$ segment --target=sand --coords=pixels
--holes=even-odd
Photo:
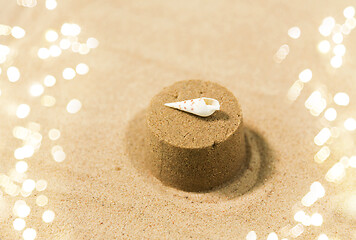
[[[121,1],[58,1],[58,7],[52,11],[46,10],[42,1],[33,9],[18,7],[15,1],[0,1],[0,6],[7,9],[0,16],[0,23],[26,28],[26,37],[22,39],[1,36],[1,43],[18,49],[6,64],[1,64],[0,87],[3,93],[0,97],[0,173],[7,175],[17,162],[13,156],[15,149],[21,146],[21,141],[13,137],[12,131],[15,126],[25,126],[31,121],[40,123],[43,138],[40,150],[27,160],[29,166],[26,177],[36,180],[45,179],[48,183],[47,189],[41,192],[35,191],[28,197],[12,197],[4,193],[0,201],[0,238],[4,240],[21,239],[22,231],[14,231],[12,209],[16,200],[25,199],[32,211],[26,219],[26,226],[36,229],[38,239],[243,239],[249,231],[255,231],[260,239],[266,239],[269,233],[276,232],[280,238],[287,237],[289,229],[297,224],[293,217],[296,211],[303,210],[310,215],[318,211],[325,219],[321,227],[307,226],[298,239],[315,239],[323,232],[331,238],[350,239],[354,237],[354,219],[341,208],[345,194],[350,194],[353,188],[351,174],[354,169],[347,169],[347,178],[339,185],[325,181],[324,177],[329,168],[347,151],[354,149],[350,144],[354,138],[350,136],[347,141],[335,140],[332,146],[332,156],[322,164],[314,163],[313,156],[320,148],[313,143],[314,137],[324,125],[304,107],[304,102],[313,91],[324,86],[329,96],[338,91],[347,91],[350,96],[355,96],[354,76],[356,49],[354,45],[355,31],[343,39],[347,52],[343,66],[336,70],[330,67],[330,56],[317,53],[316,46],[323,38],[317,30],[324,17],[332,15],[341,23],[343,9],[349,5],[349,1],[224,1]],[[216,82],[224,86],[236,96],[243,108],[245,126],[253,147],[259,148],[261,170],[255,185],[244,192],[238,179],[215,191],[201,194],[186,192],[167,187],[134,166],[131,155],[126,149],[126,133],[136,127],[138,135],[141,125],[132,124],[142,120],[151,99],[165,87],[184,79],[201,79]],[[59,31],[64,22],[74,22],[81,26],[80,42],[85,42],[88,37],[96,37],[101,43],[87,55],[64,51],[60,57],[41,60],[36,56],[38,48],[52,46],[43,38],[48,29]],[[45,94],[57,98],[54,107],[42,107],[40,97],[31,97],[28,92],[31,82],[41,82],[45,74],[53,74],[58,80],[54,87],[45,89]],[[305,67],[313,69],[313,78],[295,102],[289,102],[286,97],[288,90]],[[310,207],[303,207],[300,202],[314,181],[321,181],[327,194]],[[91,68],[86,76],[77,75],[73,80],[64,80],[61,75],[64,68],[74,66],[83,61]],[[11,64],[21,69],[21,79],[14,84],[7,81],[5,70]],[[17,119],[12,107],[25,102],[31,106],[30,115],[24,119]],[[282,44],[290,45],[290,53],[282,63],[275,63],[273,56]],[[62,146],[67,158],[58,164],[51,156],[51,148],[56,145]],[[82,102],[82,109],[76,114],[68,114],[66,104],[74,97]],[[300,39],[291,39],[286,33],[291,26],[300,26],[302,33]],[[44,223],[41,218],[47,208],[56,212],[53,223]],[[48,140],[48,132],[52,127],[61,130],[61,137],[55,141]],[[348,107],[338,109],[339,117],[343,118],[356,107],[354,100]],[[50,201],[43,207],[36,206],[36,196],[46,195]],[[251,168],[250,174],[257,173]]]
[[[152,98],[146,114],[146,129],[145,146],[142,146],[146,153],[144,157],[146,167],[150,170],[152,174],[168,186],[172,186],[185,191],[200,191],[209,190],[222,184],[238,175],[238,170],[242,171],[247,161],[245,138],[241,108],[233,94],[220,85],[211,82],[198,80],[189,80],[187,81],[180,81],[164,89]],[[191,99],[196,99],[206,96],[216,99],[221,103],[220,110],[207,117],[201,117],[165,106],[165,103],[185,101],[189,103]],[[192,108],[198,107],[193,104]]]

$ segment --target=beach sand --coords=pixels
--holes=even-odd
[[[1,35],[1,43],[18,49],[8,62],[1,65],[0,86],[2,93],[0,97],[0,174],[8,174],[18,161],[12,157],[15,149],[21,146],[21,141],[13,137],[12,131],[15,126],[25,126],[30,122],[40,123],[43,138],[41,148],[28,160],[27,177],[35,180],[44,179],[49,183],[44,192],[35,191],[28,197],[10,196],[4,192],[0,200],[0,238],[4,240],[21,238],[22,232],[13,229],[14,215],[12,211],[15,201],[25,199],[32,211],[26,219],[26,227],[36,229],[38,239],[244,239],[250,231],[255,231],[259,239],[266,239],[269,233],[276,232],[280,239],[288,237],[288,230],[298,224],[293,218],[296,211],[303,210],[309,215],[319,212],[324,218],[322,226],[306,226],[298,239],[315,239],[324,232],[330,239],[351,239],[355,237],[355,218],[343,207],[344,201],[354,189],[354,169],[347,169],[346,175],[339,185],[325,180],[325,173],[344,155],[354,154],[354,135],[343,134],[330,145],[332,156],[320,165],[312,159],[320,148],[312,142],[315,136],[325,125],[320,119],[311,115],[303,104],[314,90],[321,88],[327,92],[327,103],[332,105],[330,98],[337,92],[347,91],[352,100],[356,92],[354,71],[356,63],[355,30],[343,40],[347,50],[343,66],[335,71],[329,64],[331,55],[323,55],[317,51],[317,43],[324,39],[317,30],[324,17],[334,16],[338,23],[344,21],[342,12],[352,1],[211,1],[194,0],[190,1],[59,1],[56,9],[52,11],[46,9],[42,0],[32,9],[18,6],[15,1],[0,1],[0,6],[6,9],[0,16],[0,24],[17,25],[26,30],[26,37],[19,40]],[[258,170],[250,173],[259,179],[254,186],[242,186],[238,178],[222,187],[206,193],[188,193],[164,186],[159,181],[135,166],[135,160],[140,161],[140,149],[127,150],[127,133],[137,134],[137,149],[139,145],[144,112],[153,96],[174,82],[189,79],[200,79],[216,82],[228,88],[237,98],[242,107],[245,125],[252,142]],[[75,22],[82,28],[78,40],[84,43],[88,37],[96,37],[101,43],[86,56],[67,50],[59,57],[42,60],[37,57],[38,48],[51,46],[44,37],[46,31],[51,28],[59,32],[64,22]],[[28,92],[31,82],[41,81],[46,74],[53,74],[57,79],[56,86],[46,89],[44,94],[56,97],[56,104],[52,107],[42,107],[40,98],[31,97]],[[304,88],[297,100],[292,102],[287,99],[287,92],[302,70],[308,68],[313,70],[313,79]],[[302,206],[301,201],[314,181],[320,181],[327,193],[310,207]],[[78,75],[72,80],[64,80],[62,74],[63,68],[76,66],[81,61],[90,67],[89,74],[82,76]],[[14,64],[21,70],[21,79],[14,84],[7,80],[5,69]],[[20,103],[28,103],[31,108],[30,116],[19,120],[12,109]],[[282,44],[289,44],[289,54],[280,64],[274,61],[273,57]],[[63,162],[55,162],[51,155],[51,147],[61,145],[67,157]],[[69,114],[66,110],[67,103],[75,98],[81,101],[83,107],[77,114]],[[355,113],[356,102],[351,100],[349,106],[337,110],[341,119]],[[56,213],[53,222],[45,224],[40,216],[48,208]],[[301,27],[300,39],[291,39],[286,32],[293,26]],[[61,130],[61,137],[55,141],[48,140],[48,132],[52,127]],[[45,207],[36,206],[36,197],[42,194],[47,195],[49,202]]]

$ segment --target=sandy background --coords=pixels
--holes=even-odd
[[[297,210],[304,210],[308,215],[318,211],[325,219],[321,227],[308,226],[297,239],[316,239],[323,232],[331,239],[355,239],[355,218],[341,206],[355,184],[354,169],[347,169],[347,175],[340,184],[328,183],[324,178],[327,171],[341,156],[353,154],[355,135],[344,133],[329,144],[333,155],[322,164],[314,163],[313,156],[320,148],[313,143],[314,137],[326,123],[320,118],[312,116],[304,106],[305,99],[317,88],[323,88],[331,96],[340,91],[347,91],[351,98],[350,105],[339,110],[340,121],[335,124],[342,127],[342,119],[356,113],[355,92],[356,30],[343,39],[347,50],[342,68],[336,70],[330,67],[330,55],[321,55],[315,46],[324,39],[317,30],[324,17],[333,16],[339,22],[343,22],[342,10],[355,1],[199,1],[59,1],[57,9],[48,11],[42,1],[33,9],[20,7],[13,1],[1,0],[0,24],[17,25],[26,30],[26,37],[18,40],[8,36],[0,36],[0,43],[15,49],[13,55],[1,66],[0,85],[0,174],[8,174],[17,162],[13,155],[15,149],[21,146],[21,142],[13,137],[12,130],[16,125],[26,126],[30,121],[40,123],[43,137],[41,148],[28,161],[27,177],[35,180],[44,179],[49,183],[47,189],[39,194],[36,190],[28,197],[6,195],[4,191],[0,200],[0,239],[21,239],[22,231],[15,231],[12,223],[15,218],[12,209],[16,200],[25,199],[32,211],[26,219],[26,226],[36,229],[38,239],[244,239],[248,231],[255,231],[260,239],[265,239],[270,232],[276,232],[280,238],[288,236],[288,230],[298,223],[292,218]],[[227,87],[239,100],[242,106],[246,125],[253,132],[263,154],[262,172],[256,186],[242,196],[223,189],[201,195],[177,191],[166,187],[133,167],[130,156],[125,147],[127,130],[146,107],[150,99],[165,86],[184,79],[201,79],[215,81]],[[42,60],[37,57],[37,48],[50,46],[43,36],[49,28],[59,31],[64,22],[78,23],[82,29],[79,39],[82,43],[89,37],[96,37],[101,45],[85,56],[66,49],[60,57]],[[28,87],[50,73],[57,77],[55,87],[45,89],[45,93],[56,97],[56,105],[48,108],[42,106],[39,98],[30,97]],[[299,98],[293,103],[288,102],[285,94],[304,68],[313,69],[313,80],[303,90]],[[300,202],[314,181],[321,181],[327,194],[310,207],[304,207]],[[89,73],[69,81],[63,79],[61,73],[65,67],[73,67],[83,61],[91,67]],[[8,82],[4,68],[15,64],[21,71],[21,79],[15,83]],[[18,119],[13,110],[20,102],[31,105],[31,113],[26,119]],[[282,44],[288,44],[291,52],[282,63],[275,63],[273,56]],[[57,164],[50,154],[53,145],[61,145],[66,153],[66,160]],[[73,98],[79,99],[84,105],[79,113],[72,115],[66,111],[66,104]],[[43,210],[52,209],[56,215],[53,223],[44,223],[41,218]],[[292,26],[300,26],[301,35],[300,39],[291,39],[286,32]],[[61,132],[61,138],[55,142],[48,140],[48,130],[57,127]],[[36,206],[35,199],[40,194],[45,194],[50,202],[44,207]]]

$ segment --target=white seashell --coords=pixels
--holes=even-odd
[[[220,110],[220,105],[218,101],[214,99],[210,98],[203,97],[195,99],[194,99],[177,102],[163,104],[166,106],[178,109],[187,112],[203,117],[207,117],[213,114],[216,110]]]

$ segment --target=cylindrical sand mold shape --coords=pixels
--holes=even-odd
[[[145,155],[146,166],[153,175],[167,185],[186,191],[202,191],[211,189],[231,179],[244,167],[246,160],[246,148],[241,107],[232,93],[218,84],[199,80],[187,80],[178,82],[164,89],[152,99],[146,115],[147,132],[145,148]],[[181,101],[202,97],[214,98],[220,102],[221,108],[210,116],[205,118],[164,106],[165,103]]]

